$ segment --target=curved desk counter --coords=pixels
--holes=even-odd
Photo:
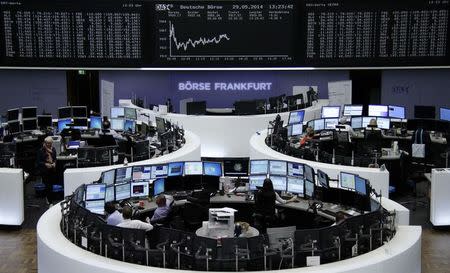
[[[316,172],[319,169],[327,173],[330,178],[337,178],[340,171],[358,174],[364,178],[369,180],[372,186],[379,194],[381,190],[382,196],[389,197],[389,172],[386,170],[383,171],[378,168],[371,168],[337,165],[305,160],[293,157],[277,152],[266,145],[265,140],[268,131],[264,130],[259,133],[252,136],[250,140],[250,159],[272,159],[283,160],[305,164],[307,164],[315,169]]]
[[[154,272],[173,273],[177,272],[190,273],[199,271],[176,270],[136,265],[106,258],[95,254],[78,247],[64,237],[60,229],[61,213],[60,206],[56,205],[49,209],[40,219],[37,226],[38,260],[38,272],[45,273],[59,273],[63,267],[65,273],[93,272],[104,273],[121,273],[130,272],[145,273]],[[421,226],[398,226],[396,234],[390,242],[368,253],[350,259],[308,268],[300,268],[281,270],[287,272],[304,273],[308,272],[323,273],[371,273],[380,272],[389,273],[406,272],[417,273],[421,271]]]
[[[181,148],[174,152],[159,157],[146,160],[133,162],[128,164],[130,166],[136,165],[155,164],[180,161],[196,161],[200,160],[201,154],[200,140],[196,135],[189,131],[185,131],[185,144]],[[112,165],[108,166],[85,168],[81,168],[67,169],[64,173],[64,195],[66,196],[72,194],[74,190],[82,184],[91,182],[99,179],[102,172],[111,169],[121,166],[122,165]]]
[[[0,225],[8,225],[19,226],[23,223],[24,219],[24,177],[22,169],[8,168],[0,168]]]
[[[248,141],[255,132],[260,131],[268,127],[269,121],[273,121],[278,113],[256,115],[240,116],[236,115],[222,116],[198,116],[170,113],[162,116],[172,122],[180,125],[194,133],[200,138],[202,149],[202,157],[249,157]],[[309,120],[320,117],[322,106],[328,105],[328,100],[320,100],[314,105],[304,109],[305,113],[304,120]],[[118,103],[123,107],[137,107],[132,105],[130,100],[122,100]],[[289,117],[289,112],[281,112],[280,115],[286,125]],[[153,113],[154,112],[147,109],[146,111]]]

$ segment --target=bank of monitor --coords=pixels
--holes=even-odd
[[[256,191],[258,186],[260,189],[263,185],[265,178],[266,180],[266,175],[250,175],[249,178],[249,189],[252,191]]]
[[[250,175],[254,175],[267,174],[268,172],[268,160],[251,160],[250,163]]]
[[[341,188],[352,189],[350,190],[355,190],[355,178],[357,175],[355,174],[343,172],[340,172],[340,174],[339,179]]]
[[[184,171],[184,162],[173,162],[168,164],[168,175],[166,175],[170,177],[173,176],[182,176]]]
[[[184,165],[184,175],[202,175],[203,173],[203,164],[200,160],[199,162],[185,162]]]
[[[135,182],[131,183],[131,197],[147,197],[149,194],[149,182]]]
[[[90,184],[86,186],[85,196],[85,200],[87,201],[94,200],[105,199],[105,194],[106,184],[100,183],[102,184]]]
[[[287,172],[287,163],[286,161],[270,160],[269,163],[269,174],[272,175],[279,175],[286,176]]]
[[[294,124],[301,123],[303,122],[304,118],[305,111],[303,110],[299,110],[301,111],[294,111],[289,113],[289,117],[288,124],[290,125]]]
[[[388,108],[389,113],[388,114],[390,118],[405,119],[405,107],[392,105],[389,105]]]
[[[439,113],[440,111],[440,116],[439,114],[440,120],[449,121],[450,121],[450,108],[441,107]]]
[[[368,108],[368,116],[379,117],[388,117],[388,106],[386,105],[369,105]]]
[[[291,193],[302,195],[304,194],[304,179],[301,177],[287,177],[287,191]]]
[[[270,179],[272,182],[273,187],[275,191],[286,191],[287,187],[287,181],[286,176],[276,176],[272,175],[271,174]]]
[[[288,136],[298,136],[302,134],[303,132],[303,124],[301,123],[297,123],[299,124],[295,124],[289,125],[287,126],[288,132]]]
[[[344,105],[343,114],[343,116],[362,116],[363,109],[363,105]]]
[[[323,106],[322,109],[321,116],[322,120],[324,118],[339,118],[340,116],[340,106]]]
[[[215,176],[219,177],[222,176],[222,164],[219,162],[203,162],[203,175],[210,176]]]

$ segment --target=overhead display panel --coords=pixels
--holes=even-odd
[[[158,1],[148,0],[126,1],[92,0],[88,1],[62,0],[13,0],[0,2],[0,67],[82,67],[119,68],[250,67],[313,67],[322,68],[439,66],[449,66],[448,19],[449,1],[439,0],[371,0],[367,1],[353,0],[215,1]]]

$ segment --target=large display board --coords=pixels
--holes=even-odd
[[[450,65],[448,41],[448,22],[449,0],[401,0],[397,1],[379,0],[360,1],[356,0],[216,1],[158,1],[148,0],[128,1],[84,0],[80,1],[68,0],[12,0],[0,2],[0,66],[88,67],[309,67],[446,66]]]

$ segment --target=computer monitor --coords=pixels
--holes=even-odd
[[[125,119],[124,126],[124,131],[127,132],[131,133],[135,133],[136,125],[136,124],[135,120],[133,120]]]
[[[58,132],[62,132],[64,129],[69,128],[69,125],[72,124],[72,119],[70,118],[66,118],[64,119],[59,119],[58,122]]]
[[[111,118],[123,118],[125,116],[125,112],[123,111],[125,111],[123,107],[112,107],[111,110]]]
[[[58,119],[64,119],[71,118],[72,116],[72,107],[68,106],[66,107],[59,107],[58,110]]]
[[[435,119],[435,113],[436,111],[435,106],[425,106],[415,105],[414,108],[414,117],[417,119]]]
[[[303,122],[304,118],[305,111],[303,110],[299,110],[301,111],[294,111],[289,113],[289,117],[288,124],[290,125],[294,124],[301,123]]]
[[[289,125],[287,126],[288,132],[288,136],[297,136],[302,134],[303,132],[303,124],[301,123],[297,123],[299,124],[295,124]]]
[[[304,179],[313,183],[315,183],[315,178],[314,169],[308,165],[304,165]]]
[[[85,204],[85,208],[91,212],[95,214],[99,214],[103,215],[104,213],[105,200],[93,200],[89,201],[86,201]]]
[[[9,132],[9,133],[13,134],[15,133],[19,133],[21,131],[20,122],[21,121],[10,121],[12,122],[8,122]]]
[[[244,176],[248,176],[249,170],[249,159],[247,158],[226,158],[223,160],[224,174],[226,176],[235,176],[239,177]]]
[[[367,183],[366,179],[362,178],[363,177],[356,176],[354,182],[355,180],[355,190],[358,194],[363,195],[367,195],[367,189],[366,185]]]
[[[35,118],[37,118],[37,107],[22,107],[22,119]]]
[[[132,179],[132,167],[123,167],[125,168],[120,168],[116,169],[115,184],[121,184],[130,182]]]
[[[369,105],[368,108],[368,116],[381,117],[388,117],[388,106],[386,105]]]
[[[16,109],[11,109],[7,110],[7,120],[10,121],[14,121],[19,120],[19,108],[14,108]]]
[[[387,130],[390,129],[390,119],[388,118],[378,117],[377,120],[377,126],[378,128]]]
[[[86,185],[85,198],[86,201],[93,200],[105,199],[105,194],[106,184],[102,184],[92,184]]]
[[[375,119],[376,121],[376,117],[363,117],[362,120],[362,128],[364,128],[368,127],[368,126],[370,122],[370,120]]]
[[[304,182],[303,178],[299,177],[287,177],[287,191],[291,193],[303,195],[304,193]]]
[[[287,162],[283,161],[279,161],[271,160],[269,162],[269,174],[272,175],[279,175],[286,176],[287,172]]]
[[[87,107],[85,106],[73,106],[72,109],[72,116],[75,118],[87,118]]]
[[[124,115],[125,119],[127,119],[136,120],[137,118],[137,112],[135,108],[131,108],[125,107],[124,110]]]
[[[158,179],[154,180],[153,184],[153,188],[154,192],[153,191],[154,196],[158,195],[164,192],[165,192],[165,179],[163,178]]]
[[[319,185],[326,188],[329,188],[329,179],[328,175],[324,172],[318,169],[317,172],[317,176]]]
[[[351,127],[354,129],[365,128],[362,125],[362,123],[363,117],[352,117],[351,120]]]
[[[324,119],[317,119],[313,121],[313,128],[315,131],[324,130],[325,126],[324,121]]]
[[[125,183],[127,184],[116,185],[115,188],[115,200],[118,201],[119,201],[130,198],[131,196],[131,190],[130,183]]]
[[[35,118],[33,119],[26,119],[22,120],[23,130],[25,132],[29,132],[37,129],[37,119]]]
[[[107,186],[112,185],[114,184],[115,180],[115,169],[111,169],[113,170],[109,170],[102,173],[102,183],[106,184]]]
[[[363,105],[344,105],[343,114],[343,116],[362,116],[363,109]]]
[[[102,117],[98,116],[90,116],[90,124],[89,128],[92,129],[102,129]]]
[[[154,165],[153,167],[152,165],[151,175],[151,179],[155,179],[160,178],[167,177],[168,173],[168,166],[166,165]]]
[[[181,176],[183,175],[184,167],[184,162],[173,162],[168,164],[168,175],[166,176]]]
[[[253,191],[257,190],[257,187],[262,188],[263,186],[264,180],[266,179],[266,175],[250,175],[249,178],[249,188],[252,192]]]
[[[187,175],[202,175],[203,173],[203,166],[202,162],[185,162],[184,165],[184,174]]]
[[[355,178],[357,175],[351,173],[341,172],[340,173],[340,182],[341,188],[345,188],[354,190],[355,188]]]
[[[50,115],[39,115],[37,116],[38,126],[40,128],[45,128],[52,127],[52,116]]]
[[[133,166],[132,169],[132,180],[135,181],[149,181],[151,178],[151,166],[147,165],[148,166]]]
[[[311,199],[313,199],[315,194],[315,184],[313,182],[306,180],[304,180],[304,197]]]
[[[405,118],[405,107],[399,106],[389,105],[388,108],[389,113],[388,114],[390,118],[406,119]]]
[[[149,194],[149,183],[147,182],[134,182],[132,183],[131,184],[131,197],[147,197]]]
[[[86,118],[73,118],[73,127],[77,129],[83,130],[88,128],[88,119]]]
[[[105,202],[110,202],[115,200],[115,195],[114,188],[116,188],[112,185],[113,186],[108,186],[106,187],[105,196]]]
[[[336,125],[340,124],[339,123],[339,119],[337,118],[326,118],[325,120],[324,118],[325,125],[325,129],[335,129]]]
[[[321,118],[339,118],[340,114],[340,106],[322,106]]]
[[[120,119],[114,118],[112,119],[111,120],[111,129],[115,130],[116,131],[123,131],[124,129],[124,119]]]
[[[270,178],[271,182],[272,180],[273,187],[275,191],[286,191],[287,187],[287,183],[286,176],[275,176],[271,175]]]
[[[442,107],[440,109],[440,116],[439,114],[440,120],[449,121],[450,121],[450,108],[446,108]]]
[[[218,176],[218,177],[222,176],[222,164],[219,162],[203,162],[203,174],[209,176]]]
[[[288,162],[287,165],[287,175],[290,176],[303,176],[304,172],[304,168],[303,164],[299,163],[292,162]]]
[[[268,160],[251,160],[250,163],[250,175],[268,174]]]

